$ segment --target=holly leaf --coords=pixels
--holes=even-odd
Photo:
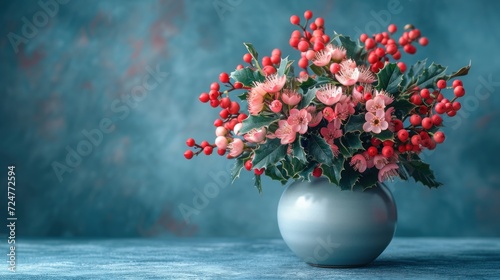
[[[341,177],[339,182],[339,186],[340,186],[342,190],[353,190],[360,177],[360,173],[356,171],[351,167],[349,165],[348,161],[344,161],[344,168],[341,173]]]
[[[402,84],[404,91],[410,86],[415,84],[417,80],[417,77],[422,74],[425,69],[427,59],[425,59],[415,63],[415,64],[411,66],[407,74],[405,75],[404,76]]]
[[[442,66],[438,64],[432,63],[428,68],[423,71],[421,75],[418,76],[417,82],[417,86],[422,89],[425,88],[431,88],[435,89],[437,79],[441,78],[445,76],[445,72],[447,68]]]
[[[366,121],[365,120],[365,114],[360,114],[356,115],[351,115],[344,128],[345,132],[345,133],[357,131],[362,132],[363,130],[363,125]]]
[[[302,109],[308,106],[309,106],[316,96],[317,88],[310,88],[306,93],[302,95],[302,98],[298,106],[298,109]]]
[[[268,139],[266,143],[260,145],[255,151],[254,158],[252,162],[254,168],[260,169],[261,168],[278,163],[280,161],[286,156],[287,145],[283,145],[280,143],[280,139]]]
[[[249,87],[253,86],[254,82],[263,82],[265,78],[264,77],[259,71],[255,71],[248,68],[244,68],[243,69],[232,71],[230,77],[234,80],[240,82],[244,85]]]
[[[345,135],[343,137],[344,141],[343,142],[354,152],[363,148],[359,133],[355,133],[349,132],[350,133],[345,133]]]
[[[254,47],[251,43],[243,43],[247,50],[253,58],[257,61],[258,61],[258,53]]]
[[[373,133],[372,135],[374,139],[375,138],[378,139],[382,141],[389,140],[393,140],[394,138],[394,133],[387,129],[383,131],[382,131],[378,134]]]
[[[308,149],[309,153],[315,161],[316,161],[321,164],[331,165],[332,163],[332,159],[334,156],[331,149],[330,145],[324,140],[324,138],[317,136],[319,135],[311,134],[309,139],[308,140]]]
[[[360,174],[359,179],[357,184],[363,188],[364,189],[366,189],[374,187],[378,182],[378,169],[374,168],[369,168],[371,169],[368,169],[364,172]]]
[[[244,92],[244,93],[237,96],[241,101],[247,101],[248,96],[248,92]]]
[[[277,70],[277,75],[280,77],[284,75],[285,75],[285,71],[289,65],[288,64],[288,57],[281,59],[281,60],[279,68]]]
[[[321,76],[323,75],[325,71],[324,70],[322,67],[317,66],[313,64],[312,64],[309,66],[310,68],[316,75]]]
[[[401,99],[394,101],[391,105],[395,110],[395,112],[396,116],[400,119],[404,119],[412,110],[416,108],[416,105],[415,105],[404,98],[399,98]]]
[[[231,171],[231,179],[232,177],[231,183],[235,183],[233,182],[238,178],[239,178],[241,170],[244,166],[244,162],[247,160],[242,158],[237,158],[235,163]]]
[[[401,83],[403,79],[403,75],[400,70],[396,63],[393,63],[388,64],[381,70],[377,74],[378,84],[376,85],[377,90],[383,90],[386,92],[392,94],[396,98],[398,97],[400,92],[399,88]]]
[[[263,127],[267,127],[273,123],[279,120],[279,116],[274,114],[272,115],[256,115],[258,116],[251,115],[242,122],[242,126],[240,130],[240,133],[246,133],[252,130],[253,129],[257,129]]]
[[[415,182],[420,182],[424,185],[430,188],[437,188],[443,184],[437,181],[436,180],[433,172],[430,168],[430,165],[424,162],[420,159],[418,155],[413,155],[408,158],[399,158],[408,175],[414,178]]]
[[[329,166],[325,165],[321,165],[322,173],[326,178],[328,178],[329,182],[333,184],[338,185],[341,178],[341,173],[344,168],[344,163],[345,159],[341,156],[339,155],[338,157],[333,160],[333,165]]]
[[[301,136],[299,136],[297,140],[292,144],[292,148],[293,156],[303,163],[307,162],[306,155],[304,149],[301,144]]]
[[[262,194],[262,186],[261,179],[261,175],[255,175],[254,178],[254,185],[258,190],[260,195],[261,192]]]
[[[447,80],[448,80],[455,77],[463,76],[467,75],[471,67],[471,63],[468,63],[470,64],[461,68],[457,71],[449,75],[444,76],[443,78]]]
[[[285,172],[282,168],[281,165],[271,165],[265,168],[265,175],[271,178],[271,179],[280,181],[282,184],[286,184],[288,180],[288,179]]]
[[[317,83],[316,80],[315,80],[310,77],[308,77],[308,79],[300,84],[300,90],[301,88],[303,92],[306,92]]]
[[[315,167],[316,169],[316,164],[315,164],[312,163],[307,166],[304,166],[302,170],[298,173],[299,177],[303,178],[305,180],[310,181],[311,176],[314,169]]]
[[[349,36],[340,35],[336,37],[338,38],[338,39],[342,45],[346,50],[346,54],[348,58],[355,60],[358,65],[360,65],[364,62],[363,59],[366,54],[365,48],[351,39]]]

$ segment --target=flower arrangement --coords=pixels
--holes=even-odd
[[[244,168],[255,173],[255,186],[261,191],[261,174],[265,175],[284,184],[289,180],[310,180],[312,176],[318,177],[323,176],[343,189],[369,188],[395,177],[407,180],[411,177],[429,187],[440,186],[428,164],[424,163],[418,155],[425,149],[432,150],[446,139],[442,130],[442,116],[454,117],[461,106],[458,100],[465,92],[462,82],[454,78],[468,74],[470,64],[452,73],[446,73],[447,68],[435,63],[428,64],[426,60],[419,61],[408,68],[401,59],[402,53],[415,54],[417,45],[426,46],[429,42],[414,25],[405,25],[403,34],[396,40],[394,36],[398,28],[393,24],[389,25],[387,31],[372,35],[362,34],[357,42],[344,35],[334,33],[332,37],[325,34],[324,19],[318,16],[313,22],[311,10],[304,13],[305,22],[302,26],[299,16],[292,15],[289,21],[300,29],[292,32],[289,44],[301,53],[297,65],[303,70],[296,76],[293,61],[282,57],[281,49],[273,49],[271,56],[264,56],[259,61],[259,56],[252,44],[244,43],[248,52],[242,57],[247,66],[239,65],[230,74],[223,72],[218,79],[227,88],[223,90],[218,82],[211,83],[209,92],[200,94],[200,101],[220,110],[219,117],[214,122],[216,139],[212,145],[207,140],[197,144],[191,137],[187,141],[188,150],[183,155],[188,159],[203,153],[210,156],[216,148],[218,154],[236,161],[232,172],[233,182]],[[238,90],[243,92],[237,97],[247,105],[241,106],[232,95]]]

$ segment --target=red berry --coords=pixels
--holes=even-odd
[[[264,66],[263,71],[264,71],[266,75],[271,75],[277,72],[276,68],[274,66],[268,65],[266,66]]]
[[[225,97],[220,100],[220,107],[224,109],[228,108],[231,105],[231,101],[229,97]]]
[[[406,142],[408,140],[409,136],[409,134],[407,130],[403,129],[399,131],[398,131],[397,135],[399,140],[402,142]]]
[[[204,148],[210,145],[208,142],[209,141],[205,141],[205,140],[201,142],[200,146],[203,148]]]
[[[290,20],[291,24],[296,25],[298,25],[300,22],[300,18],[296,15],[292,15],[290,18]]]
[[[386,49],[387,53],[392,55],[396,53],[398,50],[398,48],[396,44],[388,44],[387,46],[386,44]]]
[[[371,99],[372,99],[372,94],[370,92],[366,92],[364,95],[364,100],[367,101]]]
[[[378,62],[379,60],[379,58],[375,52],[370,52],[370,54],[368,56],[368,61],[370,64],[374,64]]]
[[[368,38],[367,40],[366,38],[365,45],[366,49],[369,50],[375,47],[376,43],[372,38]]]
[[[316,17],[315,24],[319,27],[325,26],[324,25],[324,19],[322,17],[318,17],[317,19]]]
[[[411,138],[411,142],[415,147],[415,145],[417,146],[421,143],[421,139],[420,135],[413,135]]]
[[[265,66],[272,66],[271,58],[268,56],[264,56],[262,59],[262,65]]]
[[[210,99],[210,95],[209,97],[208,93],[203,93],[199,96],[199,100],[204,103],[208,102]]]
[[[226,109],[224,109],[220,111],[219,116],[223,119],[227,119],[229,116],[229,111]]]
[[[254,169],[254,173],[257,175],[260,175],[264,173],[265,169],[266,168],[263,168],[259,169]]]
[[[396,53],[391,56],[396,60],[399,60],[401,58],[401,54],[398,50]]]
[[[402,153],[406,152],[406,145],[401,145],[399,147],[398,145],[398,150],[401,154]]]
[[[413,94],[410,98],[410,102],[411,102],[416,105],[420,105],[422,104],[422,100],[421,96],[417,94]]]
[[[386,140],[382,142],[383,144],[383,146],[391,146],[391,148],[394,144],[395,143],[391,140]]]
[[[226,149],[217,149],[217,153],[221,156],[225,155],[226,151]]]
[[[313,15],[312,11],[308,10],[304,12],[304,17],[306,20],[310,20],[313,16]]]
[[[305,58],[301,58],[300,60],[299,58],[298,65],[298,66],[304,69],[306,69],[308,66],[308,60]]]
[[[433,122],[431,118],[430,117],[426,117],[422,119],[422,127],[427,130],[431,129],[433,125]]]
[[[271,54],[273,56],[277,56],[281,57],[281,50],[277,48],[273,49],[273,50]]]
[[[422,118],[421,119],[420,115],[415,114],[410,117],[410,123],[414,126],[419,126],[421,124]]]
[[[393,156],[394,154],[394,150],[392,146],[384,146],[382,149],[382,155],[387,158],[389,158]]]
[[[297,47],[299,51],[304,52],[308,50],[309,48],[309,43],[306,41],[301,41],[299,42]]]
[[[394,119],[392,122],[394,126],[394,130],[397,132],[403,129],[404,127],[403,123],[402,121],[398,119]]]
[[[218,99],[211,99],[210,102],[211,107],[215,108],[219,106],[219,102],[220,103]]]
[[[455,111],[459,111],[461,108],[461,103],[456,101],[452,103],[452,109]]]
[[[390,24],[388,27],[388,31],[391,33],[395,33],[397,30],[397,26],[394,24]]]
[[[363,33],[363,34],[360,35],[360,41],[363,43],[365,43],[366,39],[368,39],[368,35]]]
[[[314,44],[314,49],[315,51],[319,51],[323,50],[325,46],[324,47],[324,43],[317,41]]]
[[[234,88],[237,89],[241,89],[243,86],[244,85],[240,82],[235,82],[234,84]]]
[[[420,37],[421,35],[420,31],[417,29],[413,29],[415,30],[411,30],[408,34],[409,38],[413,40],[414,40]]]
[[[234,115],[239,113],[240,107],[239,103],[235,101],[232,101],[230,106],[229,109],[229,113],[233,114]]]
[[[220,86],[217,82],[213,82],[210,86],[210,89],[215,91],[219,91],[220,87]]]
[[[375,37],[375,41],[379,43],[382,41],[383,37],[383,35],[379,33],[380,34],[376,34]]]
[[[443,89],[446,88],[446,80],[442,79],[441,79],[437,81],[437,86],[439,89]]]
[[[463,86],[458,85],[460,86],[455,87],[454,90],[454,95],[457,97],[463,97],[465,95],[465,91],[463,87]]]
[[[456,115],[456,111],[455,110],[451,110],[447,112],[447,115],[450,117],[454,117]]]
[[[418,42],[420,42],[418,43],[422,46],[427,46],[429,42],[428,38],[424,37],[421,37]]]
[[[218,98],[220,95],[220,93],[216,90],[210,90],[209,95],[209,96],[211,100],[218,99]]]
[[[372,145],[376,147],[380,145],[382,142],[382,141],[376,138],[371,138],[371,140],[370,140]]]
[[[428,113],[428,107],[424,105],[423,105],[419,107],[419,113],[422,115],[424,115]]]
[[[447,111],[446,110],[445,104],[441,103],[439,103],[435,105],[435,111],[439,114],[443,114]]]
[[[375,52],[378,57],[384,57],[386,53],[384,49],[380,47],[378,48],[377,49],[376,47]]]
[[[244,66],[240,64],[238,64],[236,68],[236,70],[240,70],[244,68]]]
[[[219,78],[220,82],[224,83],[228,83],[229,81],[229,75],[227,73],[223,72],[221,74],[220,72]]]
[[[297,48],[300,41],[298,37],[293,37],[289,39],[289,43],[291,47],[296,48]]]
[[[439,131],[435,133],[434,132],[433,140],[437,143],[443,143],[445,139],[445,134],[443,132]]]
[[[189,159],[193,158],[194,154],[193,151],[189,150],[186,150],[184,153],[184,157],[189,160]]]
[[[218,127],[223,125],[223,121],[220,119],[216,119],[214,122],[214,126],[217,127]]]
[[[452,84],[453,89],[454,88],[458,86],[463,86],[463,84],[461,80],[454,80]]]
[[[370,147],[369,147],[367,151],[370,156],[373,157],[377,155],[378,155],[378,151],[376,147],[372,146]]]
[[[272,64],[280,64],[281,59],[280,55],[273,55],[272,54],[271,59]]]
[[[252,58],[251,54],[247,53],[245,55],[244,53],[243,60],[243,61],[247,63],[251,63],[252,59]]]
[[[206,146],[203,150],[203,152],[207,155],[211,155],[213,151],[213,147],[211,146]]]
[[[415,54],[416,52],[416,47],[410,44],[406,44],[404,47],[404,51],[409,54]]]
[[[248,117],[246,114],[242,113],[240,114],[239,114],[237,118],[238,122],[240,122],[240,123]]]
[[[435,126],[439,126],[441,125],[443,120],[442,119],[439,115],[433,115],[431,118],[433,123]]]
[[[421,97],[424,99],[430,98],[430,91],[426,88],[425,88],[421,90],[420,93]]]
[[[250,159],[246,161],[244,165],[245,169],[249,171],[252,169],[253,164],[252,163],[252,159],[251,161]]]
[[[330,66],[330,72],[333,74],[337,74],[340,70],[341,68],[340,64],[336,63],[332,63]]]
[[[315,177],[320,177],[322,174],[322,169],[318,167],[317,167],[313,169],[312,175]]]
[[[188,138],[186,141],[187,146],[189,147],[193,147],[195,144],[195,140],[192,138]]]

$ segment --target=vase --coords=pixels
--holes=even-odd
[[[309,182],[294,182],[287,187],[281,196],[278,207],[278,223],[281,235],[288,246],[297,256],[310,265],[322,267],[353,267],[367,265],[377,258],[385,249],[393,238],[397,220],[397,212],[395,202],[389,189],[380,184],[365,190],[342,190],[337,186],[330,183],[327,179],[319,178]]]

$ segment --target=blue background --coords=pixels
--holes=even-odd
[[[0,104],[0,169],[2,205],[6,205],[6,176],[8,164],[16,164],[16,213],[18,220],[17,237],[30,236],[220,236],[279,237],[275,211],[283,188],[279,183],[264,179],[264,193],[259,194],[252,184],[252,177],[248,172],[232,185],[227,185],[229,161],[215,155],[186,161],[183,156],[186,138],[214,140],[212,121],[219,114],[208,106],[197,101],[198,97],[221,72],[233,70],[245,52],[242,42],[252,42],[263,56],[277,46],[296,59],[297,53],[288,47],[288,38],[293,30],[288,18],[309,8],[318,16],[325,17],[328,30],[351,35],[383,31],[389,21],[401,27],[407,23],[414,23],[430,41],[429,47],[420,49],[414,57],[404,56],[410,62],[427,57],[454,70],[472,61],[472,71],[463,80],[467,89],[462,111],[455,119],[446,121],[447,140],[436,152],[423,154],[444,187],[430,190],[413,182],[396,182],[390,185],[398,205],[399,217],[397,236],[500,236],[500,181],[498,157],[500,88],[498,44],[500,37],[499,1],[395,1],[241,1],[237,0],[193,1],[73,1],[58,5],[58,11],[43,24],[43,9],[37,1],[1,1],[0,78],[2,100]],[[73,168],[66,164],[68,150],[76,150],[87,139],[81,131],[97,131],[103,118],[112,123],[110,129]],[[150,75],[146,67],[164,72],[166,77],[148,81],[158,85],[146,92],[141,101],[128,104],[124,101],[143,84],[143,78]],[[23,17],[33,24],[33,15],[40,26],[28,33],[29,38],[17,45],[11,43],[12,34],[23,37]],[[53,164],[66,165],[68,169],[58,179]],[[5,220],[7,207],[0,206],[0,219]],[[389,13],[387,5],[396,2],[396,12]],[[181,208],[194,211],[183,216]],[[211,196],[200,200],[200,192]]]

